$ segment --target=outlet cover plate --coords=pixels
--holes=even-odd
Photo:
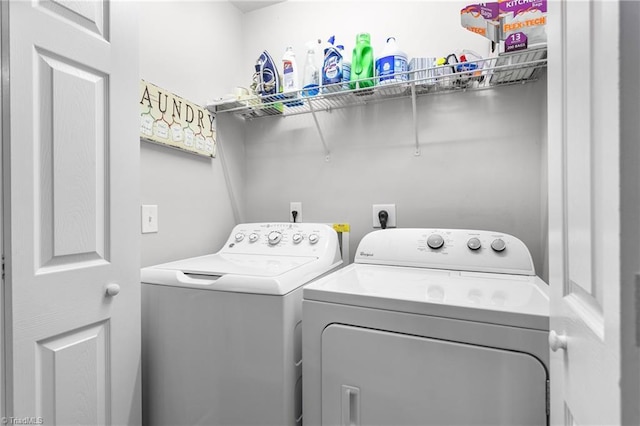
[[[387,228],[396,228],[396,204],[374,204],[372,208],[372,222],[374,228],[381,228],[381,227],[378,215],[380,211],[385,210],[388,212]]]

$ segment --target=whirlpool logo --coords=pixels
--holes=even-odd
[[[361,256],[366,257],[373,257],[374,255],[373,253],[369,253],[362,251],[358,254]]]

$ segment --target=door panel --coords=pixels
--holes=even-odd
[[[552,1],[550,14],[558,19],[550,20],[549,71],[549,196],[551,328],[556,334],[566,338],[566,349],[556,346],[557,352],[552,353],[552,424],[588,424],[611,425],[620,424],[620,325],[619,314],[620,306],[619,163],[618,20],[618,1]]]
[[[70,23],[78,25],[108,41],[109,39],[108,35],[109,1],[53,0],[35,0],[35,6],[46,10],[66,20]]]
[[[9,56],[3,56],[3,69],[8,66],[9,107],[4,116],[9,138],[4,140],[3,153],[9,172],[4,182],[4,202],[9,232],[4,239],[7,262],[6,288],[9,295],[4,306],[11,315],[7,325],[8,356],[7,415],[17,417],[41,417],[45,424],[119,425],[140,423],[140,324],[139,241],[139,147],[137,105],[139,78],[137,63],[137,11],[135,2],[86,1],[13,1],[3,5],[9,14]]]
[[[52,267],[63,265],[70,267],[92,260],[108,260],[105,240],[106,226],[109,222],[108,202],[106,189],[107,139],[108,117],[106,111],[108,104],[108,77],[100,72],[36,49],[39,79],[34,95],[41,101],[36,120],[39,149],[36,153],[35,171],[39,176],[40,185],[35,187],[37,204],[36,213],[41,217],[36,240],[40,247],[39,273],[45,273]]]
[[[108,415],[111,411],[109,393],[110,389],[108,365],[109,347],[109,322],[104,322],[52,337],[38,343],[37,382],[36,389],[38,401],[43,419],[49,419],[53,424],[64,425],[78,424],[83,425],[110,425]],[[86,374],[95,371],[99,374]]]
[[[350,326],[333,324],[322,332],[322,425],[363,425],[509,425],[547,425],[547,371],[538,359],[528,354],[453,342]]]

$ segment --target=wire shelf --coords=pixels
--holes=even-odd
[[[291,92],[232,101],[219,104],[210,104],[206,107],[213,113],[231,113],[249,119],[273,116],[287,116],[312,113],[372,103],[392,99],[450,93],[488,89],[506,85],[521,84],[536,81],[547,64],[547,47],[541,47],[512,53],[502,54],[496,57],[456,64],[433,67],[395,74],[381,85],[378,78],[359,80],[356,88],[347,88],[345,82],[321,87],[317,95],[308,96],[308,89]]]

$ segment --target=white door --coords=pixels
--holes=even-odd
[[[31,422],[62,425],[119,425],[140,423],[140,299],[139,270],[139,153],[137,97],[139,83],[137,9],[123,1],[19,0],[1,3],[9,26],[3,25],[3,42],[9,41],[9,53],[3,49],[3,85],[11,93],[4,92],[4,155],[5,238],[4,247],[7,263],[5,308],[10,320],[6,324],[7,358],[7,415],[21,421],[26,417],[40,417]]]
[[[620,270],[619,107],[619,30],[619,3],[613,0],[552,2],[549,14],[549,75],[548,79],[549,169],[549,244],[551,303],[550,345],[557,351],[551,353],[551,424],[582,425],[621,425],[620,401]]]

